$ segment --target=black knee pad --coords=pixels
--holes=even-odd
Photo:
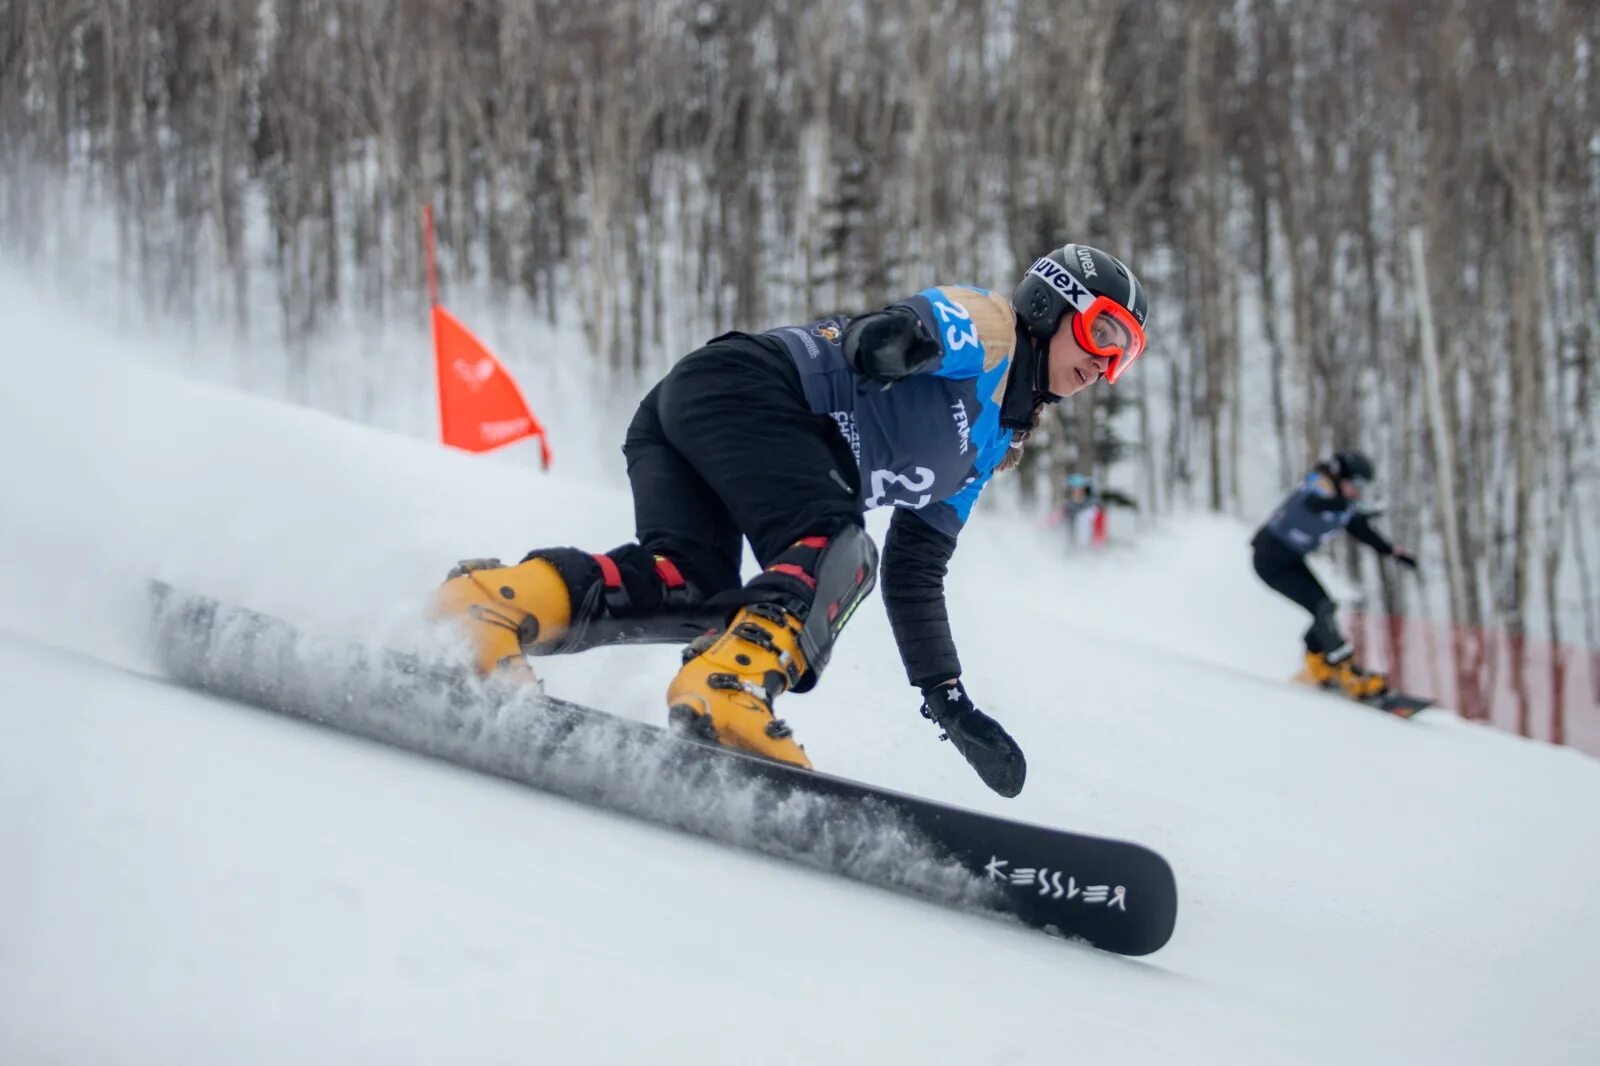
[[[851,616],[875,585],[878,565],[878,549],[862,527],[851,524],[830,536],[804,536],[783,552],[741,592],[746,602],[766,601],[778,603],[802,621],[799,645],[809,668],[791,691],[802,692],[812,689],[831,656],[832,645]]]

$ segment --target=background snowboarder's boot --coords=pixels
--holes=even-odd
[[[1348,696],[1355,699],[1366,699],[1382,695],[1389,689],[1386,675],[1375,672],[1368,672],[1356,664],[1352,655],[1340,663],[1338,669],[1338,687]]]
[[[1327,688],[1338,688],[1338,668],[1336,664],[1329,663],[1326,656],[1322,653],[1308,650],[1305,654],[1305,674],[1308,682]]]
[[[1022,750],[1000,724],[974,706],[958,680],[952,684],[934,686],[925,691],[922,714],[940,726],[943,731],[941,739],[947,739],[977,772],[986,785],[1002,796],[1013,797],[1021,792],[1026,776],[1026,762]]]
[[[810,761],[785,724],[773,716],[772,703],[782,692],[812,688],[829,658],[833,641],[876,580],[876,548],[861,528],[852,525],[831,537],[813,536],[796,541],[732,599],[745,603],[715,639],[699,639],[686,650],[685,663],[668,687],[669,722],[677,732],[809,768]]]
[[[1352,699],[1366,699],[1384,694],[1389,688],[1386,675],[1379,673],[1369,673],[1356,663],[1351,645],[1342,642],[1337,648],[1323,654],[1307,651],[1305,660],[1307,680],[1324,688],[1341,692]]]
[[[1325,687],[1337,689],[1352,699],[1365,699],[1383,694],[1388,690],[1387,676],[1377,673],[1368,673],[1356,663],[1351,645],[1345,642],[1325,654],[1325,672],[1331,677],[1321,682]]]

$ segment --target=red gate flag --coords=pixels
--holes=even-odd
[[[435,303],[431,309],[435,342],[442,443],[469,451],[482,453],[530,436],[539,438],[542,466],[549,468],[551,456],[545,429],[532,413],[514,380],[491,351],[443,307]]]

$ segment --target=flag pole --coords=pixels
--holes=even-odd
[[[430,332],[434,343],[437,408],[440,439],[445,439],[447,432],[447,422],[445,384],[442,366],[438,363],[439,331],[439,304],[435,254],[435,235],[432,203],[424,203],[421,209],[429,305]]]
[[[439,303],[435,255],[435,236],[432,204],[423,204],[422,209],[422,217],[424,237],[427,283],[430,308],[436,307]]]

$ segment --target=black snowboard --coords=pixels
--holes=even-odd
[[[154,583],[152,593],[158,654],[166,675],[184,686],[310,721],[730,843],[965,909],[1007,915],[1024,925],[1126,955],[1145,955],[1165,945],[1175,926],[1177,902],[1174,874],[1159,854],[1135,844],[1020,823],[683,739],[659,728],[537,693],[485,683],[462,668],[430,664],[415,656],[316,636],[275,618]]]
[[[1412,695],[1392,689],[1381,694],[1363,698],[1349,696],[1336,686],[1318,684],[1302,672],[1293,677],[1294,681],[1335,697],[1387,712],[1397,717],[1408,719],[1436,704],[1432,699]]]
[[[1435,705],[1433,700],[1396,691],[1390,691],[1378,696],[1359,701],[1402,718],[1409,718],[1422,711]]]

